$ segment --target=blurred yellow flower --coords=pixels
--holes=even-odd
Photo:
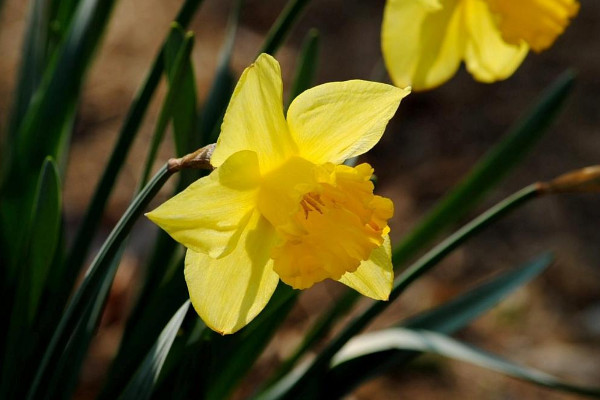
[[[185,262],[185,276],[192,303],[200,316],[210,328],[223,334],[233,333],[246,325],[266,306],[280,279],[295,288],[302,289],[328,278],[337,280],[374,299],[388,299],[393,279],[387,221],[394,214],[391,200],[373,194],[372,169],[367,163],[352,167],[341,164],[344,160],[365,153],[379,141],[389,120],[409,90],[378,83],[357,80],[324,84],[304,92],[293,101],[285,119],[282,104],[282,81],[278,61],[263,53],[242,75],[231,98],[211,161],[216,170],[146,215],[188,249]]]
[[[559,35],[565,30],[571,19],[577,14],[579,7],[577,0],[387,0],[382,27],[382,49],[386,65],[393,82],[400,87],[411,86],[416,90],[426,90],[441,85],[455,74],[461,62],[465,62],[467,70],[479,81],[488,83],[507,78],[512,75],[524,59],[530,48],[538,52],[550,47]]]

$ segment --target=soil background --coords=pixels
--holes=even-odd
[[[391,223],[393,241],[398,241],[445,194],[536,100],[541,91],[570,66],[578,73],[577,85],[558,121],[530,155],[485,201],[479,212],[531,182],[548,179],[569,170],[600,163],[600,1],[582,0],[580,14],[552,48],[541,54],[530,54],[515,75],[506,81],[490,85],[475,82],[463,69],[448,83],[427,93],[413,93],[404,101],[381,141],[364,159],[374,166],[378,179],[377,193],[393,198],[397,211]],[[556,254],[556,262],[536,281],[507,298],[503,303],[459,333],[459,338],[523,364],[534,366],[572,381],[597,386],[600,381],[600,197],[596,195],[567,195],[537,200],[500,221],[448,257],[434,272],[422,279],[369,328],[381,328],[447,300],[492,275],[525,262],[548,250]],[[65,210],[70,234],[76,229],[110,152],[129,105],[167,31],[181,1],[172,0],[119,0],[85,87],[72,147],[65,191]],[[285,87],[290,88],[296,56],[308,29],[317,27],[323,39],[317,83],[381,76],[380,31],[384,0],[314,0],[277,56],[282,66]],[[426,355],[407,367],[364,384],[349,399],[573,399],[578,398],[526,384],[477,367]],[[83,373],[77,399],[92,399],[117,347],[124,319],[133,301],[146,250],[157,230],[144,220],[137,226],[116,280],[102,324]],[[304,293],[282,329],[234,397],[242,400],[293,349],[325,304],[333,302],[342,289],[337,283],[323,283]],[[214,75],[231,1],[205,0],[191,26],[197,37],[193,57],[199,96],[204,99]],[[5,0],[0,30],[0,115],[5,125],[17,71],[27,3],[21,0]],[[97,244],[108,234],[130,201],[165,90],[163,84],[148,114],[106,213]],[[237,75],[252,61],[269,27],[284,5],[284,0],[247,0],[237,38],[232,65]],[[174,153],[168,144],[161,151],[160,164]],[[155,203],[165,200],[166,192]]]

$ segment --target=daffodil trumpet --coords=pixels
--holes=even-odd
[[[521,64],[530,49],[540,52],[550,47],[566,28],[579,9],[578,0],[387,0],[385,8],[381,34],[382,51],[387,69],[393,82],[399,86],[411,85],[415,91],[435,88],[450,79],[456,72],[463,60],[470,74],[478,81],[489,83],[509,78]]]
[[[324,84],[305,91],[292,102],[285,118],[283,109],[280,65],[273,57],[263,54],[241,75],[225,114],[219,138],[213,150],[170,162],[175,169],[198,162],[200,168],[207,167],[207,155],[213,171],[147,215],[153,221],[186,247],[185,276],[192,304],[207,326],[222,334],[233,333],[246,325],[265,307],[280,280],[297,289],[304,289],[326,279],[336,280],[371,298],[384,300],[388,298],[393,283],[388,221],[394,213],[391,200],[373,194],[372,167],[365,163],[352,167],[342,164],[345,160],[365,153],[379,141],[388,122],[410,90],[379,83],[356,80]]]

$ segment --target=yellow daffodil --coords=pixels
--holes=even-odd
[[[538,52],[550,47],[580,9],[577,0],[387,0],[382,27],[382,49],[386,65],[393,82],[400,87],[411,85],[415,90],[431,89],[445,82],[455,74],[461,62],[465,62],[467,70],[479,81],[490,83],[510,77],[524,59],[530,48]]]
[[[282,81],[278,61],[264,53],[242,75],[231,98],[211,161],[216,170],[146,215],[188,249],[185,262],[185,276],[192,303],[209,328],[224,334],[235,332],[246,325],[266,306],[280,279],[295,288],[303,289],[328,278],[337,280],[374,299],[388,299],[393,279],[387,221],[394,214],[391,200],[373,194],[372,169],[367,163],[352,167],[341,164],[344,160],[365,153],[379,141],[390,118],[409,91],[384,84],[357,80],[324,84],[303,92],[291,103],[285,119],[282,103]]]

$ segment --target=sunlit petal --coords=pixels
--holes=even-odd
[[[225,115],[217,145],[211,159],[211,165],[218,167],[231,155],[241,150],[252,150],[258,154],[261,170],[265,171],[276,165],[293,150],[293,144],[290,138],[284,116],[282,98],[282,83],[279,63],[272,57],[266,54],[261,54],[256,61],[244,71],[235,89]]]
[[[193,251],[207,254],[214,258],[222,256],[233,249],[241,233],[241,229],[245,224],[257,203],[257,189],[260,177],[256,152],[248,151],[241,151],[231,156],[223,165],[206,177],[200,179],[183,191],[146,215],[151,220],[171,235],[174,239]]]
[[[366,296],[378,300],[387,300],[391,291],[394,277],[389,236],[385,235],[383,245],[375,249],[368,260],[362,262],[356,271],[345,273],[338,281]]]
[[[411,92],[407,89],[400,89],[390,85],[358,80],[328,83],[308,90],[299,95],[290,105],[287,117],[290,133],[298,147],[299,155],[314,163],[340,163],[347,159],[364,153],[373,147],[380,139],[390,118],[394,115],[402,99]]]
[[[185,262],[185,277],[193,306],[208,327],[222,334],[230,334],[244,327],[266,306],[278,283],[278,275],[273,271],[270,251],[276,240],[275,232],[271,226],[258,212],[254,212],[250,217],[242,232],[238,244],[232,252],[223,258],[216,259],[204,254],[188,250]]]

